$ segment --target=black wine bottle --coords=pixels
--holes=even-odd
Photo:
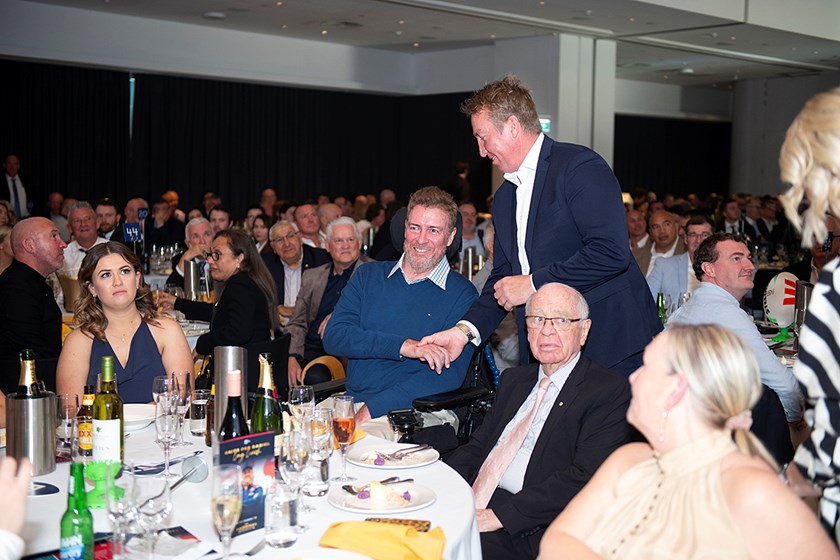
[[[227,405],[224,418],[219,430],[218,437],[218,441],[224,441],[250,434],[249,432],[241,401],[241,370],[234,370],[227,373],[227,392],[228,394]]]

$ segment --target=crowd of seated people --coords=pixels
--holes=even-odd
[[[491,220],[478,223],[475,203],[456,200],[439,190],[420,189],[410,201],[403,251],[391,247],[391,218],[402,205],[388,188],[375,195],[295,201],[279,199],[274,189],[265,189],[243,216],[234,215],[215,193],[207,192],[198,207],[181,210],[177,191],[168,191],[153,203],[133,197],[121,208],[107,197],[90,203],[51,193],[48,217],[18,220],[12,208],[0,201],[0,360],[15,360],[21,348],[34,347],[39,357],[58,358],[57,390],[79,394],[95,375],[101,355],[114,355],[120,393],[127,402],[148,402],[154,376],[177,370],[192,371],[194,359],[220,345],[247,346],[290,332],[289,385],[300,383],[300,372],[312,359],[327,353],[347,360],[347,391],[363,403],[356,420],[373,434],[388,435],[387,410],[410,406],[413,398],[461,386],[471,352],[451,361],[435,345],[417,346],[420,338],[455,324],[479,294],[444,257],[456,211],[463,220],[461,253],[470,245],[493,261]],[[572,558],[580,547],[628,558],[675,547],[694,529],[675,522],[666,539],[631,538],[607,530],[617,517],[632,517],[644,496],[624,495],[630,478],[657,474],[651,448],[666,461],[696,448],[711,460],[702,475],[723,464],[733,481],[723,487],[718,505],[734,510],[743,496],[731,489],[742,483],[746,472],[758,480],[748,484],[786,506],[766,509],[789,526],[777,538],[795,528],[809,539],[790,541],[825,558],[825,536],[814,531],[813,516],[782,487],[771,485],[761,444],[724,445],[725,420],[753,407],[755,389],[738,390],[740,401],[721,409],[700,371],[687,369],[669,349],[694,340],[679,324],[718,323],[736,333],[704,326],[702,333],[719,354],[736,354],[741,373],[750,374],[757,355],[766,366],[755,377],[778,393],[793,432],[804,429],[802,395],[790,373],[751,345],[753,335],[703,301],[705,283],[725,293],[734,316],[747,287],[746,275],[716,273],[728,255],[714,231],[735,232],[722,243],[743,243],[746,256],[762,247],[764,258],[791,256],[797,240],[774,196],[678,197],[636,193],[627,215],[628,242],[655,300],[657,292],[668,293],[672,302],[696,294],[645,354],[645,364],[630,382],[581,355],[591,326],[585,298],[568,285],[548,283],[530,297],[525,308],[531,365],[503,370],[495,407],[470,442],[446,459],[474,489],[483,552],[487,558],[536,557],[541,546],[545,558],[562,550]],[[166,283],[182,287],[185,261],[201,261],[215,289],[213,304],[162,293],[153,301],[138,258],[123,238],[123,223],[140,223],[146,242],[181,246]],[[61,344],[61,313],[44,278],[54,273],[77,277],[82,292],[74,307],[76,327]],[[805,259],[788,266],[798,277],[813,282],[840,248],[840,243],[815,243]],[[770,544],[756,542],[751,523],[738,516],[725,533],[740,555],[757,556]],[[210,323],[210,331],[199,338],[192,355],[181,328],[166,315],[171,309]],[[516,453],[508,456],[503,444],[524,418],[533,421]],[[680,397],[666,403],[665,444],[651,418],[664,416],[657,400],[676,384]],[[632,385],[633,403],[627,418],[651,443],[622,447],[632,436],[625,420]],[[446,411],[426,419],[426,426],[459,421]],[[824,223],[832,239],[840,233],[840,221],[828,215]],[[682,441],[685,425],[710,435]],[[504,453],[503,467],[488,475],[488,463]],[[704,354],[703,367],[732,367],[732,360],[713,365]],[[582,525],[574,512],[597,511]],[[510,343],[516,349],[516,325],[510,324]],[[606,492],[618,494],[621,503],[603,500]],[[693,306],[706,313],[702,319],[691,316]],[[658,386],[643,382],[655,375]],[[686,491],[674,482],[675,495]],[[374,240],[366,256],[364,244]]]

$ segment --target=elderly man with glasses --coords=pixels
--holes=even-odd
[[[714,230],[713,223],[703,214],[694,214],[687,221],[685,238],[686,252],[675,256],[655,260],[653,268],[646,279],[655,300],[660,291],[674,304],[680,302],[684,294],[687,299],[700,286],[700,282],[696,277],[693,266],[695,251],[705,239],[711,236]]]
[[[301,284],[301,279],[303,271],[326,264],[331,260],[328,251],[303,244],[297,225],[292,222],[282,220],[275,223],[269,231],[269,242],[272,249],[271,253],[263,253],[262,257],[275,282],[278,299],[278,309],[281,316],[288,319],[294,310],[295,303]]]
[[[535,558],[544,530],[588,481],[611,452],[629,440],[630,430],[625,418],[630,396],[629,380],[604,368],[581,354],[592,324],[586,299],[576,290],[561,283],[549,283],[542,286],[526,303],[525,321],[530,349],[538,362],[506,370],[502,376],[495,403],[483,423],[468,444],[456,450],[447,462],[473,486],[484,558]]]

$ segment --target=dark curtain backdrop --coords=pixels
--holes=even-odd
[[[660,194],[671,193],[678,197],[684,197],[690,193],[695,192],[703,199],[713,192],[725,195],[729,193],[731,124],[727,123],[616,115],[615,128],[614,171],[624,191],[640,188]]]
[[[14,152],[21,161],[20,173],[36,214],[46,211],[46,195],[55,190],[81,199],[92,200],[106,194],[124,192],[126,182],[127,156],[129,144],[129,94],[128,79],[126,73],[4,60],[0,60],[0,72],[4,77],[4,87],[0,89],[0,105],[3,115],[0,131],[0,158]]]
[[[44,211],[46,194],[54,190],[91,201],[109,195],[121,205],[130,197],[141,196],[151,201],[172,187],[180,192],[182,209],[198,205],[205,190],[216,191],[238,216],[249,204],[258,202],[260,190],[272,186],[280,197],[300,201],[324,191],[331,196],[378,192],[392,187],[402,199],[421,186],[449,182],[455,160],[466,160],[471,164],[474,199],[481,202],[490,191],[490,163],[479,158],[467,118],[457,110],[469,93],[404,97],[324,91],[143,74],[135,75],[133,130],[129,141],[129,74],[0,59],[0,69],[17,87],[4,89],[0,95],[8,114],[0,133],[2,154],[16,153],[22,162],[21,174],[40,211]]]

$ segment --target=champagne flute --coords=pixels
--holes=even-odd
[[[137,523],[144,530],[147,554],[149,560],[154,560],[154,551],[159,529],[172,510],[171,493],[168,479],[160,477],[136,477],[135,482],[135,496],[133,510]]]
[[[343,483],[354,481],[355,477],[348,477],[346,473],[346,460],[347,448],[353,436],[355,429],[355,417],[354,400],[352,396],[346,395],[333,396],[333,434],[340,447],[342,463],[342,474],[332,480]]]
[[[190,442],[184,442],[183,437],[185,415],[189,409],[192,391],[191,373],[187,371],[181,371],[170,374],[175,384],[174,398],[176,402],[178,417],[178,427],[177,438],[172,444],[173,447],[188,447],[194,445]]]
[[[288,401],[289,408],[296,422],[300,425],[304,414],[311,414],[315,408],[315,401],[313,386],[303,385],[293,386],[289,388]]]
[[[240,517],[242,506],[242,472],[239,465],[222,465],[214,469],[211,505],[214,525],[219,533],[223,548],[223,556],[225,560],[229,559],[232,534]]]
[[[300,425],[285,433],[282,437],[281,453],[279,457],[280,473],[284,481],[289,485],[293,498],[297,505],[298,511],[304,510],[300,500],[300,490],[304,473],[308,465],[311,443],[307,435],[307,431]],[[302,525],[298,519],[298,524],[294,530],[300,534],[309,530],[308,526]]]
[[[134,520],[135,477],[132,464],[128,463],[121,465],[117,462],[108,462],[109,475],[105,477],[105,492],[107,512],[113,531],[113,558],[119,560],[129,557],[125,548],[127,529]],[[118,478],[114,478],[111,473],[116,474],[120,469],[122,465],[122,474]]]
[[[170,458],[171,446],[176,438],[179,425],[176,400],[172,394],[163,394],[159,398],[156,404],[155,425],[157,436],[157,442],[163,447],[164,453],[164,471],[158,476],[166,479],[177,478],[178,475],[170,471]]]

